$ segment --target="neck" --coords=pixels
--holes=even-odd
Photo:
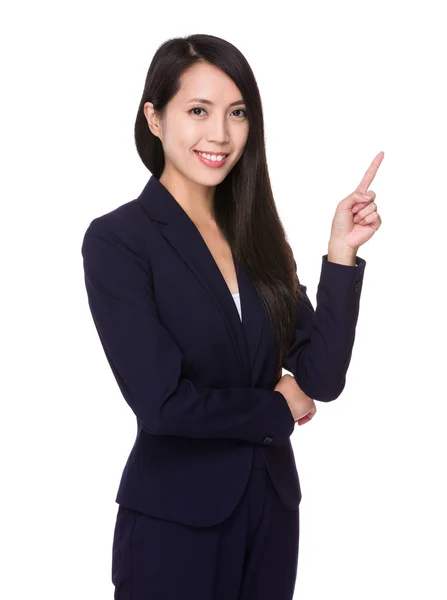
[[[165,168],[159,180],[162,184],[182,207],[188,215],[194,222],[206,224],[215,223],[214,206],[214,196],[215,186],[205,186],[166,171]]]

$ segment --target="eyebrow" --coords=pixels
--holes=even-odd
[[[207,99],[203,98],[193,98],[188,101],[188,103],[193,102],[199,102],[210,105],[213,105],[213,102]],[[245,104],[244,100],[240,99],[229,104],[230,107],[233,106],[241,104]]]

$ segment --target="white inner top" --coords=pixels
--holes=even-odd
[[[242,320],[241,307],[240,298],[240,294],[239,292],[237,293],[232,294],[232,296],[236,304],[241,320]]]

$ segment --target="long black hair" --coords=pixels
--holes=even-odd
[[[242,53],[232,44],[221,38],[204,34],[195,34],[190,36],[170,39],[159,46],[150,64],[137,114],[134,132],[137,151],[143,163],[157,179],[161,178],[165,163],[161,140],[150,131],[144,112],[144,103],[152,102],[157,113],[161,116],[170,99],[180,90],[180,76],[197,62],[205,62],[216,66],[229,76],[240,90],[247,109],[249,128],[247,142],[241,157],[222,182],[216,186],[214,198],[214,211],[217,224],[233,250],[237,259],[247,271],[268,314],[275,334],[276,350],[276,381],[281,377],[283,360],[292,341],[297,321],[297,298],[302,294],[292,251],[275,205],[268,172],[265,146],[263,112],[259,90],[252,70]]]

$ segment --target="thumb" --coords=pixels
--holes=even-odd
[[[355,204],[364,203],[368,203],[372,200],[370,196],[357,191],[354,191],[348,196],[340,202],[340,208],[347,209],[351,209]]]

